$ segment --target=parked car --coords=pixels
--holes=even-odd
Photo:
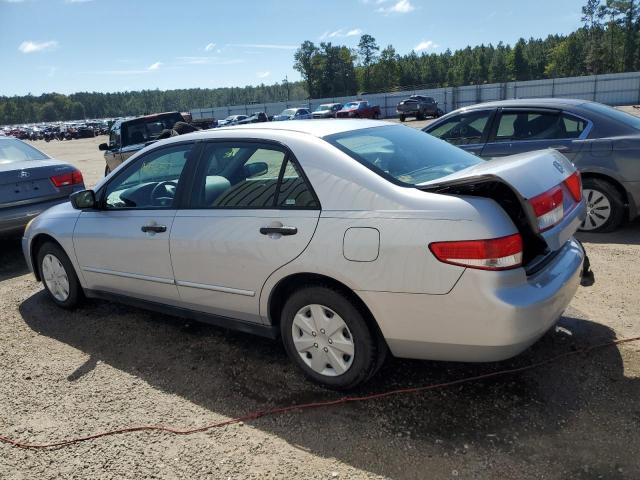
[[[236,124],[241,121],[242,121],[249,117],[246,115],[231,115],[222,120],[218,121],[217,125],[218,127],[235,125]]]
[[[298,120],[311,119],[312,115],[308,108],[290,108],[283,110],[280,114],[273,117],[273,121]]]
[[[322,104],[318,106],[316,110],[312,112],[312,116],[314,119],[329,118],[335,118],[336,112],[342,109],[343,105],[340,103],[330,103],[328,104]]]
[[[487,162],[414,129],[384,122],[316,120],[257,124],[198,132],[157,142],[132,157],[123,167],[88,190],[74,194],[70,202],[50,210],[35,219],[24,234],[23,249],[28,264],[58,306],[72,309],[83,296],[117,300],[273,338],[280,336],[290,357],[310,379],[332,388],[349,389],[369,379],[383,363],[388,348],[397,357],[454,361],[498,361],[522,352],[554,325],[578,288],[584,252],[573,236],[586,211],[574,165],[558,152],[548,150]]]
[[[498,157],[547,148],[554,148],[570,159],[582,173],[584,192],[587,202],[587,216],[580,229],[585,231],[602,232],[614,230],[627,220],[635,219],[640,213],[640,118],[602,104],[582,100],[560,99],[526,99],[485,103],[454,111],[426,127],[424,131],[484,158]]]
[[[99,145],[99,150],[104,151],[105,165],[105,176],[127,159],[150,143],[156,141],[157,137],[166,129],[170,129],[178,122],[182,122],[184,117],[178,112],[163,113],[122,120],[118,118],[112,126],[109,133],[109,143],[103,143]]]
[[[381,117],[381,112],[379,106],[371,106],[368,101],[354,101],[344,104],[342,109],[336,112],[336,118],[362,118],[377,119]]]
[[[255,112],[254,114],[244,119],[237,122],[238,125],[240,125],[252,123],[258,123],[267,122],[270,120],[265,112]]]
[[[400,121],[403,122],[409,117],[413,116],[418,120],[423,120],[424,118],[431,117],[436,118],[440,116],[442,111],[439,109],[438,104],[433,98],[420,95],[413,95],[408,98],[399,102],[396,108]]]
[[[26,224],[36,216],[47,209],[63,202],[67,202],[70,194],[85,189],[81,173],[71,165],[54,159],[32,146],[14,138],[1,136],[0,141],[0,236],[5,236],[21,234]]]

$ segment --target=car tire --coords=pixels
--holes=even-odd
[[[46,242],[39,249],[37,253],[37,267],[44,286],[51,299],[60,307],[67,309],[72,309],[76,307],[84,297],[83,292],[74,268],[71,262],[66,254],[60,246],[52,242]]]
[[[105,177],[109,175],[111,172],[111,170],[107,164],[105,167]]]
[[[580,226],[580,230],[586,232],[610,232],[618,228],[623,223],[625,212],[625,207],[623,198],[619,191],[609,182],[596,178],[585,178],[583,181],[583,194],[587,207],[587,215],[584,221]]]
[[[368,324],[363,313],[341,292],[328,286],[306,286],[294,292],[287,300],[282,310],[280,324],[283,343],[289,357],[303,372],[307,378],[325,387],[336,390],[350,390],[371,378],[382,365],[386,354],[386,344]]]
[[[399,118],[400,122],[405,122],[406,120],[406,116],[404,115],[400,115]]]
[[[420,121],[424,119],[424,116],[422,112],[418,111],[415,116],[416,121]]]

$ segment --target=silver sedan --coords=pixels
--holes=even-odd
[[[281,338],[290,357],[310,379],[332,388],[349,389],[367,380],[378,370],[389,350],[394,356],[422,359],[481,362],[501,360],[522,352],[553,326],[571,300],[579,284],[584,251],[572,236],[586,214],[579,174],[567,159],[553,149],[485,162],[443,141],[404,126],[369,120],[343,121],[319,120],[253,124],[174,137],[147,147],[115,170],[93,189],[73,194],[71,202],[51,209],[34,220],[24,235],[23,248],[27,263],[58,306],[71,309],[85,296],[119,301],[273,338]]]

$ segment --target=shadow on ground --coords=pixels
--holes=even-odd
[[[608,460],[640,443],[639,428],[618,431],[617,423],[628,421],[640,424],[640,380],[626,378],[618,347],[595,351],[592,356],[577,355],[540,369],[424,393],[255,420],[252,425],[316,455],[337,459],[360,469],[394,478],[424,478],[422,470],[405,466],[408,454],[418,458],[465,455],[464,444],[472,445],[476,454],[490,462],[493,454],[504,453],[526,464],[533,456],[541,466],[540,474],[557,472],[558,463],[575,478],[599,478],[583,475],[582,464],[597,461],[592,454],[597,450],[603,459],[597,469],[604,478],[619,478],[618,464]],[[87,353],[90,358],[66,378],[73,383],[91,371],[99,361],[135,376],[166,393],[178,395],[217,414],[232,417],[272,407],[338,398],[338,394],[327,391],[306,382],[290,363],[278,342],[100,301],[89,301],[74,313],[57,309],[41,290],[22,303],[19,309],[26,324],[35,331]],[[353,394],[357,395],[442,382],[530,364],[561,353],[615,339],[613,330],[585,319],[583,314],[574,311],[560,322],[571,334],[550,332],[525,353],[509,361],[491,364],[463,364],[390,359],[372,382]],[[613,436],[603,448],[600,435]]]
[[[640,245],[640,220],[633,221],[624,225],[616,231],[609,233],[598,233],[578,232],[576,236],[582,243],[607,244]]]
[[[28,273],[28,269],[22,254],[20,238],[0,238],[0,281],[2,281],[17,277]]]

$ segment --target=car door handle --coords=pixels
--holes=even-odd
[[[261,227],[259,231],[262,235],[276,234],[280,234],[284,236],[293,235],[297,234],[298,230],[297,227],[285,226],[278,227]]]
[[[557,146],[552,146],[548,148],[554,149],[559,152],[567,152],[570,150],[569,147],[562,145],[555,145]]]
[[[164,225],[145,225],[141,227],[141,231],[146,233],[149,232],[159,233],[166,232],[166,226]]]

